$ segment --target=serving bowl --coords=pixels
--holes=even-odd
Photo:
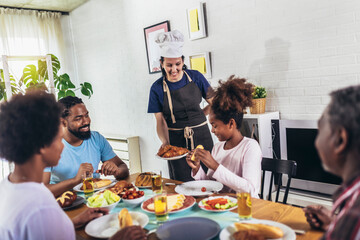
[[[133,199],[124,199],[123,197],[123,202],[124,202],[126,206],[133,208],[136,207],[141,204],[144,200],[145,196],[141,196],[141,197]]]
[[[121,201],[121,197],[117,202],[114,203],[109,205],[101,206],[101,208],[104,208],[109,210],[109,212],[117,206],[117,204]],[[96,208],[94,207],[89,206],[89,204],[87,201],[87,207],[92,208]]]

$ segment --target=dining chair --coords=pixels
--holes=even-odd
[[[260,197],[262,200],[264,196],[263,194],[264,188],[265,172],[271,172],[271,176],[270,180],[268,198],[271,202],[272,185],[273,185],[274,176],[278,179],[275,183],[277,189],[276,194],[275,202],[278,202],[280,190],[285,188],[282,184],[282,174],[286,174],[288,178],[282,203],[286,204],[290,187],[291,179],[292,177],[296,176],[297,165],[296,161],[290,160],[284,160],[268,158],[263,157],[262,162],[262,171],[261,190]]]

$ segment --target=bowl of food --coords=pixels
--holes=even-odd
[[[123,201],[128,207],[132,207],[132,208],[137,206],[141,204],[144,200],[145,196],[144,195],[144,191],[138,191],[135,189],[133,190],[127,190],[122,196]]]
[[[89,198],[88,197],[87,203],[86,205],[90,208],[97,208],[99,207],[106,208],[110,211],[115,208],[118,203],[119,203],[121,199],[119,196],[112,192],[108,190],[105,190],[103,193],[97,194]]]

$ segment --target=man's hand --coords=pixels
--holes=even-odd
[[[320,205],[310,205],[312,206],[308,206],[302,210],[306,213],[305,214],[306,218],[311,227],[318,229],[321,229],[326,231],[332,219],[330,211],[324,207]]]
[[[86,173],[87,172],[91,172],[91,174],[94,170],[92,164],[88,163],[82,163],[79,168],[77,175],[76,174],[75,179],[79,184],[82,180],[82,175]]]
[[[109,213],[109,210],[105,208],[88,208],[83,212],[73,218],[72,221],[76,229],[83,226],[93,219],[100,217]]]
[[[120,170],[118,166],[112,161],[108,160],[109,161],[105,161],[102,165],[101,170],[97,170],[96,172],[100,173],[106,175],[104,176],[111,175],[118,176],[120,174]]]
[[[123,228],[110,238],[110,240],[132,240],[142,240],[147,239],[147,237],[143,229],[139,226],[130,226]]]

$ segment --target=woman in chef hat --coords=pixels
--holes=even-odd
[[[169,144],[181,147],[185,147],[191,150],[199,144],[203,145],[205,149],[211,151],[213,143],[209,128],[207,124],[206,116],[209,110],[209,105],[203,109],[200,108],[200,104],[203,98],[210,104],[212,100],[214,92],[209,83],[201,73],[195,70],[188,70],[184,62],[184,57],[182,51],[184,40],[183,34],[176,30],[162,33],[157,36],[156,41],[160,48],[161,58],[160,60],[163,76],[154,82],[151,88],[149,98],[148,113],[154,113],[157,125],[157,134],[161,141],[163,146]],[[182,181],[190,181],[194,179],[191,176],[191,169],[184,158],[178,160],[168,161],[170,178]]]

